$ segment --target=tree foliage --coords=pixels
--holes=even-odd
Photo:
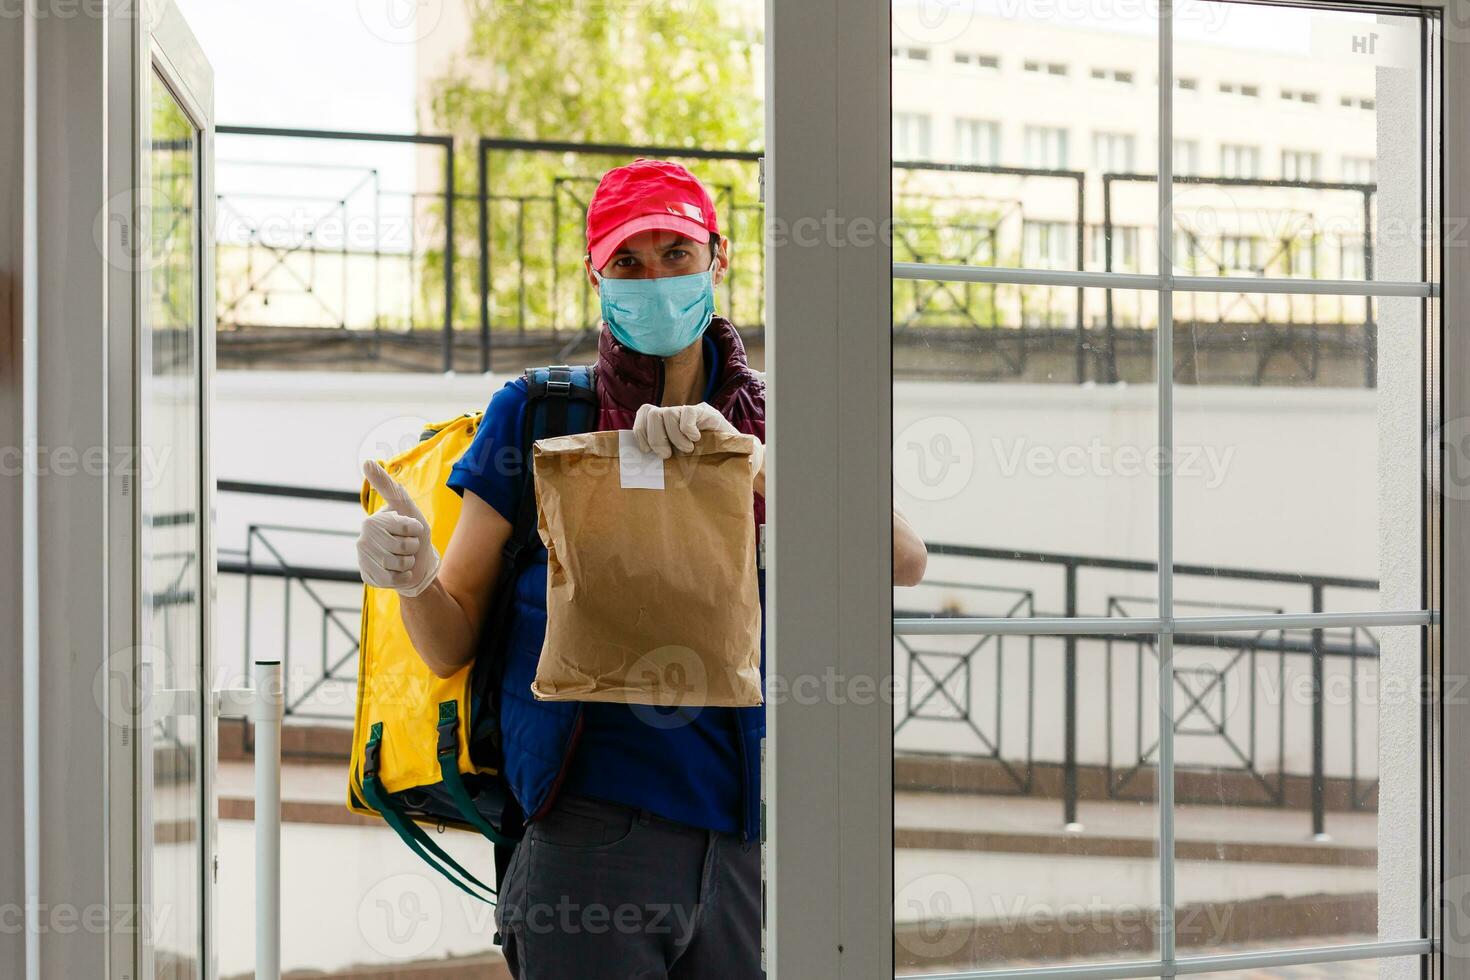
[[[421,121],[421,130],[455,134],[457,147],[456,280],[460,324],[473,322],[478,280],[478,139],[483,136],[542,141],[655,145],[685,148],[748,150],[759,148],[763,114],[758,87],[761,42],[758,15],[714,0],[515,0],[470,0],[470,30],[464,49],[431,85],[430,118]],[[491,203],[492,326],[501,329],[586,326],[588,298],[580,278],[585,203],[601,172],[628,161],[626,157],[537,151],[492,151],[489,156]],[[759,247],[756,165],[747,161],[683,161],[709,186],[738,257],[755,264]],[[426,298],[442,293],[442,255],[423,286]]]

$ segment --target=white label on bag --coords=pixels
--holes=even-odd
[[[664,460],[655,454],[641,450],[632,430],[619,430],[619,451],[620,483],[622,488],[630,488],[664,490],[665,486],[664,477]]]

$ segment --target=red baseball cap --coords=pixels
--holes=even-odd
[[[603,174],[588,206],[586,232],[592,266],[600,271],[623,241],[636,233],[652,229],[662,229],[686,235],[702,243],[718,232],[715,208],[711,197],[704,187],[686,168],[671,162],[638,158],[633,162]]]

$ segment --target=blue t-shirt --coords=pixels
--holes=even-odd
[[[715,707],[677,711],[650,706],[600,702],[583,703],[583,731],[562,785],[565,790],[647,809],[669,819],[714,830],[740,832],[743,773],[735,709]],[[454,466],[446,483],[458,492],[473,491],[513,525],[521,493],[520,444],[527,398],[525,381],[519,378],[509,382],[493,396],[470,447]],[[706,336],[706,364],[711,368],[704,398],[711,396],[715,379],[713,341]],[[544,563],[530,566],[544,574]]]

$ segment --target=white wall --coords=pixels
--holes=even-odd
[[[895,501],[928,541],[1150,561],[1156,549],[1156,477],[1145,461],[1155,437],[1155,395],[1144,386],[1008,385],[904,382],[896,386]],[[1376,578],[1381,551],[1392,545],[1396,560],[1384,564],[1396,602],[1407,601],[1401,579],[1416,574],[1413,501],[1413,450],[1397,454],[1391,471],[1379,474],[1379,415],[1388,390],[1397,416],[1412,415],[1403,386],[1381,390],[1179,387],[1176,392],[1181,470],[1176,483],[1176,552],[1181,563]],[[411,445],[424,422],[479,408],[504,380],[499,377],[224,373],[219,382],[217,429],[220,478],[355,489],[358,459]],[[1248,688],[1256,684],[1257,769],[1310,771],[1306,657],[1288,657],[1283,686],[1270,656],[1250,667],[1218,651],[1187,648],[1180,664],[1225,672],[1223,704],[1207,702],[1244,750],[1252,728]],[[1053,565],[934,557],[927,585],[897,594],[897,606],[925,611],[946,608],[974,615],[1026,615],[1011,608],[1025,590],[1035,595],[1030,615],[1064,612],[1061,569]],[[1061,641],[1007,637],[1001,750],[1008,757],[1061,758]],[[338,537],[271,531],[266,535],[291,561],[349,569],[356,567],[351,535],[361,518],[356,505],[225,494],[218,499],[221,547],[242,545],[247,521],[348,532]],[[1084,764],[1107,760],[1106,658],[1111,656],[1114,761],[1125,761],[1136,740],[1136,646],[1080,643],[1084,695],[1078,708]],[[1377,773],[1377,705],[1361,690],[1356,745],[1349,734],[1347,664],[1329,662],[1327,771],[1346,776],[1356,747],[1358,774],[1370,778]],[[1262,604],[1291,611],[1308,611],[1311,593],[1301,584],[1254,584],[1183,575],[1175,587],[1180,613],[1246,612]],[[1153,615],[1154,574],[1083,570],[1079,577],[1078,613],[1140,616]],[[313,599],[293,588],[288,676],[295,692],[316,679],[323,621]],[[281,653],[281,583],[261,579],[253,596],[252,653]],[[243,582],[230,576],[221,581],[221,668],[238,672],[243,661]],[[979,752],[985,742],[950,723],[910,722],[897,739],[908,750]],[[974,658],[969,697],[982,735],[995,739],[995,641]],[[1181,764],[1239,764],[1217,738],[1180,736]],[[356,587],[329,583],[315,589],[347,627],[355,628]],[[319,688],[312,705],[323,712],[350,718],[353,686],[341,683]],[[1378,608],[1377,592],[1337,589],[1326,592],[1328,609]],[[915,638],[909,644],[922,651],[964,651],[972,639]],[[349,649],[345,632],[328,629],[332,657]],[[1413,643],[1413,630],[1379,631],[1378,640]],[[1394,750],[1413,751],[1412,732],[1395,730]],[[1026,651],[1034,641],[1036,675],[1028,690]],[[1152,721],[1155,691],[1144,684],[1145,719]],[[907,654],[898,648],[900,680],[906,675]],[[1285,753],[1276,749],[1284,726]]]

